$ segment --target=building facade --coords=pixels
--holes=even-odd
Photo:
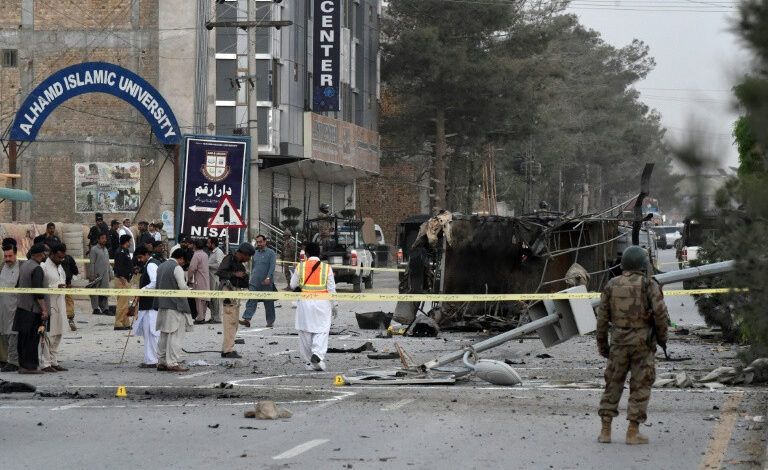
[[[339,112],[312,112],[313,14],[316,0],[277,1],[255,1],[257,20],[291,20],[292,26],[257,29],[256,74],[249,78],[247,67],[247,32],[238,28],[204,28],[214,14],[217,21],[247,19],[247,0],[84,0],[76,3],[41,0],[7,0],[0,11],[0,130],[7,129],[23,100],[37,84],[58,70],[77,63],[102,61],[117,64],[137,74],[155,87],[171,107],[182,133],[248,135],[248,86],[257,87],[259,171],[249,188],[259,194],[259,217],[263,222],[278,225],[283,207],[295,206],[314,218],[320,203],[328,203],[336,211],[355,206],[355,179],[379,172],[378,108],[379,104],[378,32],[379,0],[335,0],[341,10]],[[108,219],[127,216],[142,220],[157,220],[174,212],[176,182],[174,149],[159,144],[145,118],[128,103],[107,94],[91,93],[67,100],[49,115],[35,141],[24,147],[16,166],[22,177],[15,186],[33,192],[34,202],[19,205],[17,220],[44,222],[49,220],[90,223],[98,206]],[[86,204],[76,201],[75,185],[80,184],[76,169],[96,162],[115,165],[135,163],[139,188],[136,206]],[[9,219],[8,205],[0,204],[0,221]],[[4,172],[9,166],[5,156],[0,166]]]

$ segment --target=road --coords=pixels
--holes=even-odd
[[[357,469],[442,468],[566,469],[601,468],[763,468],[766,432],[760,418],[766,415],[766,388],[756,386],[715,389],[653,389],[648,422],[641,428],[651,440],[651,445],[630,447],[623,444],[624,416],[614,421],[614,444],[598,445],[599,418],[596,413],[605,361],[596,355],[593,336],[580,337],[546,350],[537,338],[526,338],[487,352],[483,357],[512,360],[525,382],[519,387],[497,387],[475,379],[453,385],[392,387],[376,385],[333,387],[334,375],[363,367],[398,368],[399,360],[371,360],[364,354],[329,354],[327,372],[305,372],[297,356],[291,303],[282,301],[274,329],[256,325],[239,333],[246,343],[237,347],[245,357],[242,361],[224,361],[215,353],[189,354],[188,361],[203,359],[210,365],[196,366],[183,375],[136,368],[143,354],[139,339],[130,338],[125,363],[117,365],[127,335],[111,330],[110,318],[78,314],[79,330],[65,335],[61,360],[71,371],[34,377],[0,373],[2,380],[24,380],[38,387],[38,394],[6,394],[0,404],[0,449],[12,449],[13,458],[3,460],[2,469],[37,468],[54,464],[60,468],[353,468]],[[356,347],[370,340],[379,352],[393,351],[397,341],[418,363],[486,336],[479,334],[442,333],[438,339],[376,338],[377,332],[357,329],[353,312],[394,309],[391,303],[345,304],[334,326],[331,347]],[[694,358],[687,362],[659,362],[659,373],[678,370],[701,375],[720,365],[736,365],[737,347],[707,342],[692,334],[671,337],[670,349],[674,355]],[[293,412],[293,418],[273,421],[245,419],[242,413],[264,398],[273,400]],[[183,340],[187,350],[218,350],[221,338],[218,325],[198,327]],[[667,298],[673,321],[680,326],[694,327],[702,324],[689,297]],[[397,285],[395,273],[377,275],[373,292],[392,292]],[[127,398],[114,397],[117,386],[127,387]],[[662,251],[662,262],[672,261],[674,252]],[[88,311],[86,301],[77,301],[82,312]]]

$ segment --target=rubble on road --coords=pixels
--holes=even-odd
[[[274,401],[267,400],[258,402],[254,405],[254,410],[247,410],[243,413],[245,418],[267,419],[271,420],[280,419],[287,419],[292,417],[292,413],[286,409],[277,407]]]
[[[376,352],[377,351],[373,344],[369,341],[358,347],[354,348],[328,348],[326,353],[360,353],[366,351]]]
[[[686,372],[675,372],[659,374],[653,386],[655,388],[720,388],[726,385],[746,385],[764,383],[768,380],[768,358],[760,358],[753,361],[745,368],[724,366],[718,367],[699,379]]]
[[[8,381],[0,380],[0,394],[13,393],[22,393],[35,392],[37,387],[26,383],[18,382],[12,382]]]

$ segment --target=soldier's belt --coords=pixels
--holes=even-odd
[[[297,301],[302,300],[364,301],[453,302],[495,302],[580,299],[592,299],[601,297],[599,292],[576,293],[559,292],[555,293],[512,294],[442,294],[350,293],[324,294],[264,291],[224,291],[136,289],[83,288],[0,288],[0,294],[33,294],[99,296],[200,298],[227,299],[252,299]],[[746,289],[736,289],[719,288],[709,289],[670,290],[663,292],[665,296],[721,294],[749,291]]]

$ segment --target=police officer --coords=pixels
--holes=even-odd
[[[611,422],[613,417],[618,416],[618,406],[623,390],[627,374],[630,373],[630,394],[628,402],[627,417],[629,424],[626,435],[626,444],[648,444],[648,439],[639,433],[638,424],[646,421],[646,414],[651,388],[655,380],[654,355],[657,343],[665,348],[667,339],[668,314],[659,283],[645,275],[649,263],[646,251],[637,245],[625,249],[621,259],[622,275],[615,277],[608,282],[602,293],[597,315],[597,344],[599,354],[608,359],[605,374],[606,385],[600,401],[599,411],[602,421],[602,429],[597,441],[604,443],[611,443]],[[608,337],[609,324],[611,328],[611,341],[609,346]]]
[[[219,278],[221,291],[236,291],[249,286],[249,276],[243,263],[249,261],[255,252],[255,248],[249,242],[242,242],[235,252],[231,252],[223,258],[216,273]],[[239,308],[239,299],[223,299],[223,341],[221,357],[226,358],[241,358],[242,356],[234,350],[235,338],[238,326]]]

